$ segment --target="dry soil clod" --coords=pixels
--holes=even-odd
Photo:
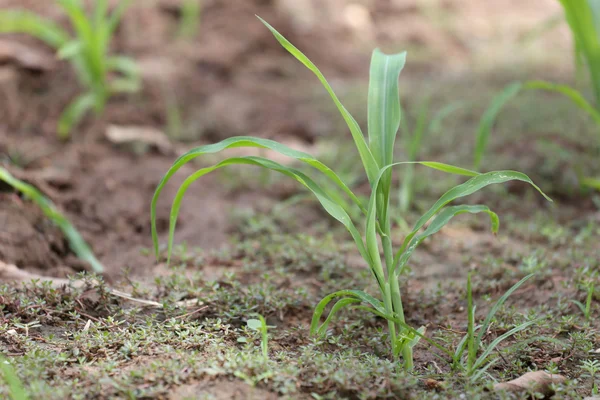
[[[533,372],[529,372],[517,378],[507,382],[504,382],[494,385],[494,391],[500,391],[517,392],[534,391],[543,394],[546,398],[551,396],[555,393],[550,385],[559,384],[565,381],[566,378],[557,374],[550,374],[544,371],[537,371]]]

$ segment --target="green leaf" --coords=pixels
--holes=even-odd
[[[285,156],[295,159],[315,168],[331,180],[342,190],[366,213],[366,210],[361,202],[340,178],[328,167],[309,154],[295,150],[272,140],[240,136],[226,139],[218,143],[194,148],[178,158],[164,176],[157,187],[151,203],[151,214],[152,236],[157,258],[158,256],[158,237],[156,229],[156,204],[164,186],[181,167],[192,160],[202,155],[216,153],[229,148],[245,147],[269,149]]]
[[[556,84],[543,81],[530,81],[525,83],[524,88],[528,89],[545,90],[559,93],[566,96],[576,105],[581,109],[588,113],[588,115],[592,117],[596,124],[600,124],[600,112],[595,109],[582,95],[579,91],[566,85]]]
[[[523,278],[509,289],[509,290],[505,292],[489,311],[482,325],[482,327],[477,337],[476,344],[476,348],[479,348],[481,342],[483,338],[483,336],[487,331],[492,320],[496,313],[502,306],[511,294],[524,284],[527,281],[532,278],[535,274],[529,274]]]
[[[53,203],[48,199],[37,189],[33,186],[15,178],[5,169],[0,167],[0,179],[25,195],[40,207],[44,214],[60,228],[67,239],[71,249],[79,258],[89,263],[94,271],[98,273],[103,273],[103,266],[95,257],[90,248],[75,228],[62,213],[60,213]]]
[[[357,122],[341,103],[328,83],[324,76],[314,64],[299,50],[269,24],[261,18],[257,16],[262,23],[268,28],[283,47],[310,70],[315,74],[329,94],[348,126],[350,130],[364,167],[369,180],[372,184],[377,175],[379,168],[378,164],[370,150],[367,144],[364,136]]]
[[[303,185],[313,193],[326,211],[333,217],[345,226],[355,241],[358,249],[363,257],[367,257],[362,238],[345,210],[341,206],[337,204],[322,190],[320,186],[302,172],[261,157],[237,157],[224,160],[210,167],[203,168],[190,175],[181,185],[173,201],[170,217],[170,223],[168,243],[168,256],[167,263],[169,262],[172,249],[175,229],[180,206],[184,195],[190,185],[202,176],[219,168],[230,165],[239,164],[253,165],[269,169],[286,175],[294,179]],[[152,212],[152,221],[154,225],[155,213],[155,199],[153,199]],[[158,241],[154,242],[156,251],[158,251]]]
[[[519,332],[524,330],[540,321],[534,320],[519,325],[510,330],[502,335],[498,337],[493,341],[490,344],[484,351],[474,364],[472,368],[472,372],[480,368],[494,349],[502,342],[508,338]],[[480,333],[484,332],[483,328]]]
[[[56,56],[60,59],[69,59],[79,55],[83,47],[81,42],[77,40],[71,40],[59,48]]]
[[[107,68],[111,71],[116,71],[130,78],[135,79],[139,79],[139,68],[135,60],[129,57],[121,56],[110,56],[106,61]]]
[[[24,388],[21,380],[16,373],[14,369],[8,360],[4,357],[0,355],[0,369],[1,375],[7,386],[8,386],[10,399],[13,400],[27,400],[30,398]]]
[[[247,325],[249,328],[260,332],[263,328],[263,325],[261,321],[257,319],[248,319],[247,321]]]
[[[586,186],[596,190],[600,190],[600,179],[596,178],[584,177],[582,179],[581,177],[581,182],[582,186]]]
[[[461,214],[468,213],[474,214],[483,212],[488,214],[490,216],[491,224],[491,229],[494,234],[499,230],[499,219],[496,213],[492,212],[487,206],[481,205],[457,205],[443,208],[435,217],[424,232],[417,235],[413,238],[400,257],[398,265],[396,268],[401,270],[404,267],[414,251],[423,240],[439,231],[454,217]]]
[[[576,62],[579,66],[578,58],[584,58],[592,83],[592,87],[596,103],[600,105],[600,8],[597,0],[559,0],[563,7],[566,19],[571,30],[575,44],[576,54]]]
[[[395,139],[399,128],[401,115],[399,95],[398,79],[406,61],[406,52],[390,55],[383,54],[379,49],[375,49],[372,54],[370,69],[370,77],[368,97],[368,120],[369,146],[375,160],[379,166],[385,166],[393,163],[393,154]]]
[[[497,116],[506,103],[516,95],[522,89],[522,84],[517,82],[507,86],[497,95],[493,99],[491,103],[483,115],[480,121],[476,138],[476,144],[474,154],[474,169],[479,169],[481,164],[482,159],[486,149],[492,127],[495,121]]]
[[[92,93],[86,93],[76,98],[62,113],[58,123],[58,138],[65,139],[69,137],[71,129],[81,121],[86,113],[94,107],[96,103],[96,96]]]
[[[531,185],[549,201],[553,201],[526,175],[515,171],[506,170],[504,171],[493,171],[473,177],[466,182],[456,186],[445,193],[438,200],[417,222],[413,230],[405,239],[402,246],[394,258],[394,265],[396,269],[403,253],[413,238],[428,221],[451,201],[470,195],[480,190],[489,185],[502,183],[513,180],[517,180],[529,183]]]
[[[0,11],[0,33],[22,33],[31,35],[43,41],[50,46],[57,49],[65,45],[70,39],[69,34],[59,26],[53,22],[43,18],[33,13],[25,11]]]
[[[376,299],[370,295],[360,290],[341,290],[327,296],[320,301],[315,308],[312,319],[310,331],[313,336],[319,333],[324,333],[331,318],[331,314],[323,324],[319,326],[320,319],[327,305],[333,300],[337,298],[350,298],[358,301],[343,303],[344,306],[360,301],[370,305],[375,310],[384,315],[386,314],[385,309],[382,302]],[[330,314],[342,308],[341,306],[332,310]]]

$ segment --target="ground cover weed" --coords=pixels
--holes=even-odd
[[[28,198],[38,205],[45,215],[60,228],[68,241],[71,249],[79,258],[89,263],[94,271],[98,273],[103,273],[103,265],[97,260],[89,246],[81,236],[77,230],[49,199],[44,196],[37,188],[12,176],[6,169],[0,167],[0,180],[22,193]]]
[[[448,205],[453,201],[474,193],[490,185],[515,180],[529,183],[549,200],[526,174],[514,171],[495,171],[482,174],[462,168],[437,162],[393,162],[394,144],[400,124],[400,109],[398,79],[405,62],[406,53],[387,55],[378,50],[372,53],[368,99],[368,142],[356,121],[344,107],[319,69],[300,51],[271,26],[261,19],[283,47],[317,76],[339,111],[349,128],[372,190],[367,205],[358,198],[334,171],[308,153],[295,150],[275,141],[245,136],[229,138],[217,143],[194,148],[177,159],[161,180],[151,202],[152,237],[157,258],[160,254],[156,220],[156,205],[164,186],[183,165],[202,155],[216,153],[229,148],[248,147],[269,149],[313,167],[316,172],[328,178],[330,185],[325,189],[305,173],[291,166],[284,165],[264,157],[250,156],[229,158],[210,166],[199,169],[184,180],[174,198],[171,209],[167,249],[168,259],[172,251],[177,218],[184,195],[191,184],[208,173],[230,165],[250,165],[273,170],[294,179],[314,194],[327,213],[346,227],[377,284],[380,299],[360,290],[341,290],[327,296],[316,305],[311,324],[311,334],[325,334],[329,323],[337,311],[348,306],[373,313],[387,320],[391,355],[398,360],[402,357],[404,368],[413,369],[413,348],[421,338],[436,346],[446,350],[425,336],[425,327],[416,329],[406,324],[399,281],[401,272],[416,248],[421,242],[441,229],[456,215],[484,213],[490,217],[492,232],[499,229],[499,217],[485,205]],[[412,230],[404,239],[399,249],[394,252],[391,236],[391,221],[393,217],[390,201],[393,166],[417,164],[444,172],[470,177],[467,181],[448,190],[417,222]],[[364,229],[362,235],[349,214],[347,207],[353,207],[359,210]],[[336,202],[330,193],[337,192],[347,197],[350,205]],[[335,301],[325,321],[320,323],[326,308],[331,301]]]
[[[75,69],[80,84],[85,88],[85,92],[72,101],[63,112],[59,120],[57,129],[59,137],[68,138],[73,127],[84,117],[87,112],[93,109],[97,115],[101,114],[109,98],[115,94],[136,92],[140,87],[140,80],[137,65],[131,58],[109,54],[111,40],[120,20],[132,0],[122,0],[112,13],[108,13],[108,0],[97,0],[91,14],[87,16],[83,1],[79,0],[56,0],[66,13],[73,28],[73,35],[51,21],[25,10],[8,10],[0,11],[0,33],[24,33],[36,37],[55,49],[59,58],[68,60]]]

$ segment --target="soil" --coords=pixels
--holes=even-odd
[[[150,230],[150,201],[159,181],[178,155],[195,146],[242,134],[280,140],[298,149],[314,151],[326,140],[342,146],[349,139],[336,133],[341,125],[327,98],[309,71],[287,54],[255,17],[260,15],[298,47],[319,67],[336,89],[350,104],[356,101],[353,94],[367,77],[370,49],[377,45],[386,49],[409,48],[415,55],[401,78],[421,82],[456,82],[477,72],[496,80],[497,70],[508,71],[517,63],[525,70],[541,70],[547,75],[560,77],[573,72],[569,62],[554,63],[557,53],[570,54],[570,43],[565,25],[542,36],[527,56],[515,57],[514,44],[528,35],[532,29],[560,11],[559,3],[551,0],[493,2],[444,0],[430,2],[379,0],[359,2],[364,8],[348,8],[350,1],[230,0],[204,0],[199,32],[192,40],[174,38],[180,13],[177,1],[159,0],[137,3],[126,15],[114,39],[113,51],[133,56],[140,63],[144,88],[139,94],[112,98],[103,116],[86,118],[65,142],[57,139],[56,126],[60,113],[80,89],[68,63],[54,60],[51,48],[23,35],[2,35],[0,43],[0,163],[15,176],[38,187],[65,214],[90,245],[105,268],[104,278],[112,284],[127,279],[146,281],[170,274],[164,263],[154,260]],[[206,251],[232,248],[232,237],[243,235],[234,216],[248,211],[273,215],[274,204],[303,192],[296,187],[271,178],[265,185],[254,171],[237,179],[225,174],[209,175],[190,187],[179,215],[175,242]],[[60,231],[29,201],[5,186],[0,186],[0,261],[35,274],[60,278],[89,269],[71,251]],[[484,259],[528,252],[539,238],[534,232],[499,239],[476,226],[445,227],[435,245],[426,243],[416,255],[408,308],[423,307],[421,291],[434,292],[440,283],[464,282],[466,264],[477,271]],[[168,398],[189,398],[200,392],[219,399],[279,398],[272,392],[223,378],[205,379],[196,377],[173,390]],[[415,325],[434,323],[438,327],[466,322],[458,293],[450,293],[443,304],[408,318]],[[167,135],[169,146],[115,144],[106,135],[108,126],[134,126],[159,130]],[[592,197],[557,192],[562,208],[552,211],[556,220],[597,221],[597,208]],[[166,241],[171,201],[182,181],[202,163],[185,165],[167,186],[158,203],[157,220],[161,244]],[[56,5],[35,0],[0,0],[0,9],[25,8],[67,24]],[[520,305],[538,306],[548,300],[566,278],[558,277],[537,284],[538,292],[519,291]],[[302,232],[309,233],[328,231],[316,223],[323,217],[311,204],[298,206],[291,214]],[[505,260],[494,271],[485,272],[490,279],[486,294],[497,295],[509,288],[495,282],[519,267]],[[204,262],[206,280],[219,279],[227,272],[238,271],[236,261],[225,263],[217,257]],[[536,147],[533,141],[521,138],[497,150],[502,157],[522,158]],[[313,292],[320,290],[319,273],[309,269],[281,288],[314,285]],[[551,134],[539,133],[573,151],[583,151],[585,146]],[[170,133],[170,106],[178,108],[182,128]],[[516,210],[513,215],[531,217],[540,203],[535,199],[531,208]],[[294,322],[309,321],[310,311],[293,310]],[[363,268],[352,252],[346,261],[350,270]],[[260,277],[242,274],[245,284],[257,283]],[[435,365],[435,357],[426,354],[420,363]],[[544,171],[534,169],[532,176],[544,176]],[[508,191],[519,192],[522,186],[510,186]],[[535,164],[545,162],[538,153]],[[511,209],[515,202],[499,207]],[[364,7],[370,11],[365,20]]]

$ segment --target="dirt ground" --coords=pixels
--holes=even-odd
[[[316,153],[334,147],[331,166],[343,165],[343,151],[348,135],[315,78],[284,51],[254,16],[267,20],[317,64],[350,109],[365,112],[360,91],[365,85],[371,48],[379,46],[386,50],[409,49],[409,62],[401,77],[403,98],[411,108],[421,101],[405,91],[421,92],[426,86],[448,87],[432,96],[439,103],[459,92],[475,104],[491,99],[492,89],[524,76],[538,76],[569,80],[573,72],[570,37],[564,23],[548,31],[536,31],[561,11],[558,2],[550,0],[486,2],[466,0],[368,0],[362,1],[204,0],[199,31],[193,39],[174,38],[180,13],[177,0],[135,1],[114,38],[114,51],[135,57],[141,67],[144,89],[136,95],[112,98],[101,118],[87,117],[65,142],[56,137],[56,122],[63,108],[80,89],[68,63],[55,61],[51,50],[33,39],[17,35],[0,35],[0,163],[17,177],[36,186],[61,209],[84,237],[106,269],[105,280],[114,285],[171,276],[172,272],[153,257],[150,229],[150,202],[156,186],[177,155],[195,146],[238,135],[252,135],[280,140],[294,147]],[[481,274],[477,296],[500,294],[511,286],[503,279],[516,276],[522,269],[522,256],[542,247],[566,252],[563,236],[576,236],[585,227],[600,220],[593,195],[572,190],[572,177],[560,156],[546,157],[538,142],[556,144],[576,152],[588,148],[588,130],[582,129],[583,143],[570,144],[545,128],[532,128],[527,140],[519,130],[548,119],[544,109],[522,118],[514,108],[503,128],[512,135],[492,140],[495,154],[490,166],[523,166],[560,204],[552,208],[518,185],[511,185],[495,205],[507,212],[506,235],[492,236],[483,223],[467,223],[444,229],[435,245],[426,243],[415,256],[408,307],[423,311],[411,315],[411,323],[445,326],[464,323],[464,306],[458,292],[447,294],[436,312],[426,309],[427,294],[452,281],[463,286],[466,265],[476,269],[486,262],[492,266]],[[240,250],[248,237],[256,247],[261,233],[274,240],[258,215],[265,214],[277,220],[277,231],[325,235],[331,227],[313,203],[301,203],[286,217],[275,216],[274,205],[302,193],[299,188],[274,177],[234,171],[204,178],[188,191],[179,216],[176,241],[203,250],[202,270],[206,280],[221,279],[224,273],[241,273],[240,283],[251,286],[257,278],[240,266],[252,251]],[[0,185],[0,260],[39,275],[62,278],[89,268],[73,255],[61,233],[36,207],[6,186]],[[170,389],[147,398],[193,398],[201,392],[207,398],[279,398],[282,389],[250,385],[222,371],[207,379],[211,373],[204,371],[186,379],[184,384],[165,383]],[[105,135],[110,126],[134,126],[162,130],[168,139],[166,146],[114,143]],[[520,308],[543,306],[571,276],[559,274],[535,281],[536,294],[524,289],[515,294]],[[462,158],[473,147],[458,136],[448,136],[425,146],[426,156],[450,155],[443,160],[469,166]],[[162,243],[167,236],[170,202],[182,180],[203,163],[185,166],[163,192],[158,208],[158,227]],[[64,18],[53,3],[30,0],[0,0],[0,9],[26,7],[65,24]],[[319,280],[324,266],[295,271],[297,282],[287,283],[294,290],[305,282],[313,295],[324,289]],[[310,306],[303,302],[299,309],[264,310],[280,318],[287,317],[285,328],[310,319]],[[426,193],[416,203],[415,212],[442,191],[433,186],[420,188]],[[352,251],[340,250],[351,272],[363,269]],[[170,132],[171,106],[181,115],[180,128]],[[123,366],[139,372],[144,365],[144,359],[134,357]],[[563,265],[569,255],[546,255],[545,262]],[[586,240],[585,259],[596,257],[598,250]],[[328,391],[300,387],[300,397]],[[358,391],[345,388],[339,396],[359,399]],[[467,128],[476,124],[475,116],[466,113],[462,121]],[[194,317],[221,318],[217,309]],[[79,369],[61,371],[83,379]],[[471,81],[477,77],[490,85],[481,87]],[[538,224],[542,212],[550,215],[549,220]],[[291,346],[283,337],[275,345]],[[426,357],[421,363],[437,365]],[[160,303],[160,292],[152,295]],[[385,398],[377,394],[367,398]]]

